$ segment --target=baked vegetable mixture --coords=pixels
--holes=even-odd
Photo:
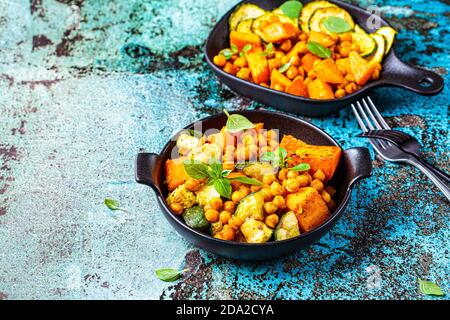
[[[382,67],[381,63],[383,58],[389,52],[395,37],[396,31],[389,27],[383,27],[369,35],[355,22],[347,11],[328,1],[313,1],[304,6],[298,1],[287,1],[274,11],[266,11],[253,4],[242,4],[233,12],[229,19],[230,35],[230,48],[223,49],[213,60],[214,64],[221,68],[226,72],[248,81],[283,92],[312,99],[330,99],[339,98],[357,91],[368,82],[379,78]]]
[[[169,192],[166,201],[173,213],[182,216],[186,224],[192,228],[210,233],[213,237],[225,240],[254,243],[258,243],[288,239],[314,229],[325,221],[336,206],[333,197],[337,191],[331,186],[327,185],[338,165],[342,149],[335,146],[321,146],[309,145],[293,136],[284,134],[280,143],[277,130],[265,130],[263,123],[253,123],[243,116],[236,114],[230,115],[225,111],[228,116],[227,125],[215,133],[205,134],[195,131],[186,131],[180,134],[176,140],[179,157],[167,160],[165,164],[166,181]]]

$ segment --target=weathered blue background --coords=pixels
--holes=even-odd
[[[421,174],[414,169],[374,160],[374,175],[357,187],[344,217],[328,235],[307,250],[278,261],[263,263],[243,263],[224,260],[194,248],[173,231],[161,214],[151,190],[133,182],[133,160],[140,148],[157,153],[175,130],[201,117],[219,112],[222,108],[239,109],[265,107],[238,96],[220,84],[202,59],[202,45],[215,22],[233,5],[235,1],[185,0],[159,1],[56,0],[0,1],[0,299],[42,298],[156,299],[199,298],[335,299],[382,298],[418,299],[429,298],[418,293],[416,278],[421,277],[437,282],[450,295],[450,255],[449,208],[435,187]],[[375,3],[399,32],[396,50],[403,60],[439,72],[449,84],[449,26],[450,7],[445,1],[385,0],[359,3],[364,7]],[[425,154],[439,166],[449,168],[449,89],[447,85],[442,93],[434,97],[423,97],[398,89],[379,89],[373,95],[391,125],[413,134],[423,142]],[[338,115],[312,121],[333,135],[345,148],[367,144],[354,137],[360,130],[348,109]],[[190,274],[178,283],[168,284],[157,280],[153,273],[158,267],[190,267]],[[111,212],[102,204],[105,197],[117,198],[130,213]]]

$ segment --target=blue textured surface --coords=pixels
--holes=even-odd
[[[374,176],[358,185],[343,218],[329,234],[309,249],[277,261],[262,263],[244,263],[222,259],[194,248],[173,231],[161,214],[152,191],[134,182],[133,159],[140,148],[157,153],[173,131],[201,117],[219,112],[222,108],[241,109],[265,107],[238,96],[220,84],[202,59],[201,48],[214,23],[233,5],[234,1],[180,0],[166,1],[20,0],[0,2],[0,151],[0,299],[45,298],[151,299],[202,298],[352,299],[367,298],[429,299],[418,292],[416,277],[436,281],[449,294],[450,254],[449,207],[437,190],[419,171],[374,159]],[[399,32],[396,50],[402,60],[437,71],[448,81],[450,6],[444,1],[385,1],[359,3],[364,7],[375,3]],[[441,167],[449,168],[449,89],[447,85],[442,93],[434,97],[423,97],[398,89],[379,89],[372,95],[392,126],[413,134],[421,140],[427,157]],[[360,130],[348,109],[335,116],[310,120],[331,134],[346,148],[367,144],[354,137]],[[163,283],[154,277],[153,270],[160,267],[190,268],[189,274],[176,284]],[[111,212],[102,204],[105,197],[117,198],[130,213]]]

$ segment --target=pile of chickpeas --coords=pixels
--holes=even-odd
[[[332,198],[337,191],[332,187],[325,185],[326,176],[320,168],[311,175],[307,172],[298,172],[284,168],[275,173],[265,174],[261,177],[262,186],[244,184],[238,181],[231,181],[232,189],[231,199],[224,201],[219,198],[214,198],[203,208],[205,217],[212,225],[212,234],[215,238],[245,242],[245,238],[239,230],[244,221],[233,215],[240,201],[252,192],[262,191],[264,198],[264,203],[263,207],[265,215],[264,223],[271,228],[275,228],[279,221],[281,215],[287,211],[285,199],[288,194],[297,192],[300,188],[309,186],[317,190],[331,211],[337,206]],[[232,142],[223,149],[223,169],[227,169],[233,172],[242,172],[235,169],[235,163],[252,160],[268,151],[275,151],[279,146],[278,133],[274,130],[267,130],[250,129],[236,135],[223,132],[219,135]],[[190,178],[184,184],[190,191],[197,192],[204,182]],[[223,146],[222,141],[213,140]],[[236,147],[233,146],[236,141]]]
[[[278,69],[290,61],[291,57],[287,55],[296,43],[300,41],[300,45],[299,55],[294,55],[291,65],[285,73],[285,76],[291,80],[301,78],[306,85],[316,79],[316,74],[314,66],[322,60],[318,57],[314,64],[313,69],[306,71],[302,65],[302,57],[309,52],[307,45],[309,34],[301,31],[297,39],[288,39],[283,41],[279,44],[274,44],[274,52],[267,55],[268,61],[268,66],[271,73],[273,69]],[[240,57],[238,52],[228,59],[220,53],[213,58],[214,64],[221,68],[226,72],[236,76],[241,79],[253,82],[245,55]],[[334,43],[330,48],[331,54],[331,58],[336,62],[336,59],[347,58],[352,50],[360,54],[360,46],[356,43],[352,42],[352,37],[351,33],[343,33],[341,34],[328,35]],[[335,97],[339,98],[361,89],[361,86],[356,84],[354,76],[341,64],[336,63],[338,68],[342,73],[345,79],[344,83],[336,85],[332,85]],[[372,81],[379,78],[382,67],[380,63],[374,63],[374,71],[372,75]],[[278,83],[272,86],[268,83],[261,83],[260,85],[266,87],[285,92],[287,88]]]

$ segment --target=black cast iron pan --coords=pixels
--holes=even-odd
[[[443,79],[435,73],[424,69],[406,64],[399,60],[395,54],[394,48],[391,49],[389,54],[384,58],[382,74],[379,79],[368,83],[359,91],[341,98],[330,100],[315,100],[301,97],[270,89],[238,78],[223,71],[212,63],[213,58],[221,50],[229,46],[229,31],[228,20],[230,15],[239,4],[246,3],[253,3],[267,10],[273,10],[286,0],[245,0],[235,6],[220,19],[208,37],[204,50],[206,60],[220,80],[236,92],[254,100],[279,109],[305,116],[316,117],[326,116],[337,112],[361,97],[365,97],[371,88],[391,86],[401,87],[423,95],[435,95],[443,89]],[[347,10],[358,24],[369,33],[376,30],[368,28],[367,23],[370,13],[358,7],[338,0],[329,0]],[[390,26],[385,20],[380,19],[381,26]],[[304,5],[312,0],[303,0]]]

